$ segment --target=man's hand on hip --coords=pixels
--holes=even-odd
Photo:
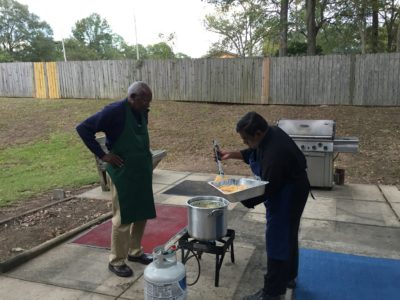
[[[114,167],[121,167],[124,165],[124,161],[118,155],[111,153],[106,153],[101,159],[101,160],[110,164]]]

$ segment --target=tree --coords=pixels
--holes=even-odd
[[[360,37],[365,36],[364,41],[366,41],[366,23],[364,15],[360,13],[361,7],[360,2],[365,0],[356,0],[352,1],[344,0],[326,2],[326,6],[321,6],[323,1],[316,5],[316,25],[318,29],[318,33],[316,37],[316,44],[322,48],[324,54],[339,53],[359,53],[363,47],[363,43]]]
[[[23,61],[35,61],[33,62],[42,61],[52,61],[62,59],[62,52],[58,48],[56,42],[51,38],[45,36],[41,34],[37,34],[39,35],[34,36],[30,39],[30,43],[22,50],[18,54],[19,59]]]
[[[30,33],[28,37],[28,44],[20,52],[19,56],[21,60],[28,61],[50,61],[55,60],[61,57],[61,53],[57,47],[57,45],[52,36],[52,30],[46,22],[40,21],[35,15],[30,25]]]
[[[399,52],[400,52],[400,21],[397,26],[397,36],[396,51]]]
[[[306,5],[305,9],[306,13],[306,27],[307,49],[307,55],[315,55],[316,53],[318,37],[319,32],[328,26],[334,26],[339,30],[340,25],[342,25],[341,21],[343,10],[345,6],[348,1],[344,0],[345,1],[339,0],[340,1],[328,0],[317,1],[313,0],[306,0]]]
[[[175,32],[167,34],[159,33],[158,36],[160,38],[161,42],[161,44],[165,44],[170,47],[170,49],[175,58],[181,59],[182,58],[190,58],[189,56],[183,53],[178,53],[174,54],[173,47],[175,47],[176,34]],[[171,56],[171,53],[167,54],[163,54],[162,56],[166,56],[168,58],[173,58],[169,56]],[[154,55],[154,53],[150,53],[150,55]],[[160,45],[158,44],[154,45],[153,46],[153,47],[157,45]],[[169,51],[166,49],[167,52],[166,53]],[[155,50],[151,50],[151,52],[153,51]],[[156,46],[159,47],[161,46]]]
[[[100,58],[98,54],[95,50],[90,48],[83,43],[79,41],[74,38],[70,38],[65,40],[64,41],[64,45],[66,50],[66,54],[67,60],[72,61],[91,60],[95,60],[100,59]]]
[[[104,47],[104,58],[107,59],[116,60],[125,58],[122,52],[123,48],[123,45],[126,44],[124,40],[120,35],[113,33],[112,36],[112,45],[107,47]]]
[[[288,22],[289,4],[292,0],[284,0],[280,1],[276,0],[208,0],[207,2],[215,4],[217,8],[223,12],[227,11],[233,7],[247,6],[250,3],[252,7],[256,7],[262,19],[259,29],[259,32],[263,34],[263,37],[261,43],[261,50],[263,55],[270,55],[275,53],[277,43],[279,43],[279,50],[280,56],[285,56],[287,51],[288,33],[289,24]],[[222,51],[234,50],[234,48],[228,50],[224,43],[220,42],[220,45],[213,45],[213,49],[210,49],[211,52],[221,48]]]
[[[382,13],[382,17],[384,21],[384,26],[386,30],[387,38],[387,52],[395,51],[396,49],[395,45],[396,41],[396,29],[399,35],[400,25],[400,7],[398,3],[397,5],[395,0],[389,0],[385,1]],[[397,22],[397,27],[396,25]]]
[[[303,43],[307,42],[308,55],[314,55],[318,53],[320,47],[325,54],[334,53],[354,53],[389,52],[400,48],[400,13],[399,0],[323,0],[319,1],[311,0],[288,0],[287,17],[286,22],[286,0],[253,0],[252,2],[261,5],[265,11],[269,12],[267,17],[269,21],[264,28],[264,46],[263,53],[276,55],[277,45],[279,45],[280,55],[284,55],[287,40],[287,48],[293,48],[286,54],[301,53]],[[238,7],[247,0],[207,0],[219,6]],[[279,11],[278,24],[276,19]]]
[[[126,44],[123,44],[121,48],[121,52],[124,58],[127,59],[137,59],[137,54],[136,47],[138,47],[139,53],[139,59],[146,59],[148,58],[148,54],[146,49],[143,45],[139,44],[137,45],[139,46],[133,45],[131,46],[125,43]]]
[[[212,32],[218,33],[221,37],[220,41],[218,42],[219,46],[215,47],[226,51],[233,51],[243,57],[247,56],[260,55],[262,51],[263,42],[269,19],[266,15],[266,10],[258,1],[243,0],[235,2],[236,5],[216,5],[216,14],[210,14],[205,17],[205,25],[206,29]]]
[[[0,14],[0,41],[2,49],[12,56],[15,52],[19,50],[23,47],[23,43],[26,42],[29,32],[28,23],[29,25],[29,12],[27,7],[15,1],[11,0],[0,0],[0,5],[1,9]]]
[[[191,57],[183,53],[179,52],[175,54],[175,57],[179,59],[182,59],[189,58]]]
[[[316,51],[316,41],[317,29],[315,19],[315,9],[316,7],[315,0],[306,0],[306,5],[307,27],[307,54],[310,55],[315,55]]]
[[[55,47],[53,39],[53,33],[51,28],[45,21],[40,21],[39,17],[34,14],[29,12],[28,7],[13,0],[0,0],[0,50],[7,52],[8,56],[13,58],[13,60],[27,60],[32,61],[53,60],[55,53]]]
[[[0,49],[0,62],[12,62],[14,60],[12,56],[6,51]]]
[[[120,36],[113,33],[108,23],[105,19],[102,19],[100,15],[94,13],[87,17],[76,22],[72,32],[73,38],[80,43],[79,47],[86,46],[90,51],[85,52],[95,54],[91,59],[114,59],[119,56],[119,52],[124,41]]]
[[[171,49],[175,46],[176,33],[174,32],[172,33],[167,34],[161,33],[159,33],[158,36],[161,42],[163,42],[169,45]]]
[[[287,0],[281,0],[280,19],[280,39],[279,56],[283,57],[287,55],[288,41],[288,19],[289,1]]]
[[[170,59],[175,58],[175,56],[171,48],[168,44],[164,42],[161,42],[156,44],[147,46],[146,49],[148,54],[148,58],[155,59]]]
[[[361,53],[365,55],[367,46],[366,36],[367,20],[366,21],[367,15],[367,4],[365,0],[354,0],[354,2],[355,20],[358,28],[361,45]]]
[[[375,53],[377,52],[378,44],[379,21],[378,17],[379,11],[379,9],[378,0],[372,0],[372,35],[371,39],[372,45],[372,52]]]

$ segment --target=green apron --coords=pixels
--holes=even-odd
[[[141,116],[141,126],[134,117],[130,107],[128,103],[126,103],[125,125],[122,133],[110,151],[123,159],[124,163],[123,167],[114,167],[108,163],[106,169],[116,187],[120,207],[121,221],[122,224],[128,224],[137,221],[150,219],[156,217],[153,193],[152,188],[152,156],[149,145],[149,137],[146,122],[142,113]]]

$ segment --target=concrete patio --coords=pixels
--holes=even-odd
[[[386,186],[355,184],[346,184],[341,186],[334,186],[332,190],[314,190],[315,200],[310,197],[303,215],[300,235],[302,247],[377,257],[400,259],[400,191],[394,186]],[[108,250],[74,244],[66,241],[60,245],[16,268],[0,275],[0,298],[9,300],[64,299],[143,299],[143,277],[144,265],[129,262],[135,273],[132,278],[119,278],[107,270]],[[228,220],[228,228],[236,230],[235,247],[235,264],[231,263],[227,255],[221,269],[219,287],[214,287],[214,278],[215,258],[211,255],[204,254],[201,261],[201,276],[196,284],[188,287],[188,299],[239,299],[258,290],[262,285],[266,264],[264,239],[265,221],[264,205],[260,205],[250,211],[239,203],[234,203],[229,205]],[[185,180],[206,181],[213,180],[216,174],[205,174],[155,169],[153,189],[157,203],[180,205],[185,205],[190,197],[162,194],[168,189]],[[109,192],[102,192],[100,187],[79,196],[83,198],[97,199],[103,201],[110,198]],[[285,299],[294,298],[289,289]],[[188,279],[193,275],[188,264]]]

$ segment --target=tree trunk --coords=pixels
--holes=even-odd
[[[387,36],[387,51],[389,52],[396,51],[396,20],[398,19],[398,15],[400,12],[400,8],[398,12],[397,13],[398,8],[395,0],[391,0],[386,2],[384,9],[383,7],[384,13],[384,27],[386,28]]]
[[[316,53],[316,32],[315,11],[315,0],[306,0],[307,25],[307,54],[310,55],[315,55]]]
[[[365,9],[365,5],[363,0],[355,2],[356,6],[357,16],[357,24],[359,32],[361,44],[361,53],[364,54],[366,53],[366,22]]]
[[[379,22],[378,15],[379,11],[378,4],[378,0],[373,0],[372,3],[372,38],[371,42],[372,46],[372,53],[374,53],[378,52],[378,38]]]
[[[396,48],[397,52],[400,52],[400,22],[399,25],[397,27],[397,39]]]
[[[366,54],[366,40],[365,23],[359,23],[359,28],[361,44],[361,52],[362,54]]]
[[[280,38],[279,57],[283,57],[287,55],[287,47],[288,47],[287,43],[288,23],[288,9],[289,1],[287,0],[281,0],[280,21]]]
[[[387,52],[392,52],[393,50],[393,45],[394,37],[393,26],[392,24],[388,24],[386,30],[387,28]]]

